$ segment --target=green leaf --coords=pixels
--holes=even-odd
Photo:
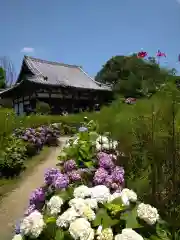
[[[162,240],[164,239],[157,237],[159,236],[151,235],[149,239],[152,240]]]
[[[121,220],[125,220],[126,222],[126,228],[130,228],[134,229],[143,227],[141,226],[143,225],[140,225],[137,219],[137,211],[136,207],[131,210],[125,211],[127,212],[122,213],[120,218]]]
[[[54,217],[48,217],[46,220],[46,224],[51,223],[55,223],[56,222],[56,218]]]
[[[107,228],[111,227],[115,225],[120,221],[116,219],[112,219],[108,214],[106,210],[102,208],[100,208],[97,213],[96,216],[96,217],[92,224],[93,224],[94,227],[96,227],[100,225],[104,226],[103,227],[103,228]]]
[[[56,232],[55,240],[64,240],[65,239],[64,236],[65,238],[63,230],[60,229],[59,228]]]
[[[62,189],[58,194],[59,198],[60,197],[65,201],[69,200],[72,196],[73,192],[73,188],[70,187],[68,188],[67,189],[62,191]]]
[[[57,228],[56,223],[52,222],[51,222],[47,224],[46,223],[46,228],[44,230],[42,234],[42,240],[47,239],[54,239],[54,238],[56,235]]]
[[[123,205],[123,203],[121,197],[117,197],[119,198],[116,198],[112,201],[110,202],[113,204],[119,205]]]
[[[64,231],[64,239],[67,240],[73,240],[73,239],[69,233],[68,231]]]
[[[104,204],[105,207],[110,211],[111,211],[112,214],[115,215],[119,212],[123,210],[124,210],[124,206],[110,203]]]
[[[157,235],[161,238],[159,239],[166,240],[170,240],[171,239],[171,235],[169,231],[168,232],[168,228],[167,230],[166,227],[161,224],[157,223],[156,226],[156,231]]]
[[[84,162],[84,165],[88,168],[95,166],[94,165],[92,161],[88,161],[90,162]]]

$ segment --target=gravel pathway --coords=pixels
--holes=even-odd
[[[61,143],[59,147],[53,148],[49,155],[48,155],[46,160],[39,164],[31,174],[31,175],[27,176],[21,184],[13,191],[3,198],[1,203],[0,206],[0,239],[3,240],[8,240],[12,239],[12,234],[16,221],[22,217],[25,210],[26,210],[29,198],[30,195],[32,191],[43,184],[43,178],[45,169],[53,167],[55,167],[57,163],[57,156],[59,155],[60,151],[60,150],[68,139],[68,137],[61,137],[60,140]]]

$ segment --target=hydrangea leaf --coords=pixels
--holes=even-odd
[[[125,220],[126,224],[126,228],[130,228],[134,229],[143,227],[144,226],[140,225],[137,219],[137,209],[136,207],[131,210],[125,211],[127,212],[122,213],[120,218],[121,220]]]
[[[73,239],[69,233],[68,231],[64,231],[64,239],[67,240],[73,240]]]
[[[84,162],[84,165],[88,168],[95,166],[94,165],[92,161],[88,161],[90,162]]]
[[[159,236],[151,235],[149,239],[152,240],[166,240],[162,238],[157,237]],[[147,238],[147,240],[148,240],[148,239]],[[169,239],[168,238],[168,240],[169,240]]]
[[[45,219],[46,224],[51,223],[55,223],[56,222],[56,218],[54,217],[47,217],[46,221]]]
[[[55,240],[64,240],[65,238],[63,230],[59,229],[56,231],[56,233]]]
[[[164,240],[170,240],[171,238],[171,234],[170,233],[163,224],[157,223],[156,226],[156,232],[159,237]]]
[[[124,206],[116,204],[108,203],[104,205],[109,211],[111,211],[112,214],[115,215],[119,212],[123,210],[124,210]]]
[[[102,208],[100,208],[97,213],[96,216],[95,220],[93,222],[93,226],[96,227],[100,225],[104,226],[103,227],[103,228],[107,228],[111,227],[115,225],[120,221],[116,219],[112,219],[108,214],[106,210]]]
[[[119,198],[116,198],[112,201],[111,202],[112,204],[121,205],[122,207],[123,203],[121,197],[117,197]]]
[[[73,188],[70,187],[68,188],[64,191],[63,189],[63,191],[61,190],[58,194],[59,198],[60,197],[65,201],[66,201],[72,198],[73,192]]]
[[[57,235],[56,234],[57,229],[56,222],[50,222],[46,224],[46,227],[41,235],[40,240],[49,239],[55,239],[53,238]]]

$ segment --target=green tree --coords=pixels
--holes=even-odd
[[[6,87],[6,77],[5,70],[4,69],[0,67],[0,89],[5,89]]]
[[[142,93],[147,94],[155,92],[159,87],[162,83],[165,83],[170,75],[168,70],[161,68],[156,62],[155,58],[152,57],[147,60],[141,59],[135,55],[129,56],[117,56],[113,57],[109,60],[106,63],[102,68],[97,74],[95,78],[97,82],[98,81],[103,83],[112,85],[113,89],[119,92],[125,96],[132,96],[142,95]]]

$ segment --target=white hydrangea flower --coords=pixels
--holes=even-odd
[[[13,238],[12,240],[23,240],[23,239],[22,235],[18,234],[16,234]]]
[[[113,240],[113,232],[111,228],[107,228],[103,229],[99,235],[97,237],[98,240]]]
[[[137,212],[139,218],[144,220],[147,224],[152,225],[156,223],[159,218],[159,215],[157,209],[148,204],[141,203],[138,205]]]
[[[129,202],[136,202],[137,200],[137,195],[134,191],[127,188],[124,188],[121,193],[121,197],[123,201],[124,205],[129,205]]]
[[[87,198],[85,199],[84,200],[85,204],[87,205],[92,209],[97,209],[98,208],[98,204],[96,199]]]
[[[111,202],[115,199],[121,197],[122,193],[121,195],[121,192],[116,192],[112,194],[111,194],[108,199],[108,202]]]
[[[80,185],[80,186],[74,189],[74,197],[77,198],[84,198],[90,196],[90,190],[87,186],[83,185]]]
[[[125,228],[127,229],[123,229],[121,234],[116,235],[114,239],[117,240],[143,240],[143,237],[133,230],[129,228]]]
[[[113,140],[108,138],[107,136],[102,136],[100,134],[96,140],[96,149],[98,150],[102,149],[107,150],[112,149],[116,149],[118,145],[118,142],[117,141],[113,141]]]
[[[84,218],[79,218],[77,219],[71,223],[69,228],[69,232],[73,239],[78,240],[76,239],[85,240],[93,240],[94,238],[94,231],[91,227],[90,223]]]
[[[124,206],[128,206],[130,203],[129,199],[127,195],[128,194],[121,194],[121,199]]]
[[[72,206],[71,208],[67,209],[64,213],[57,218],[56,223],[57,226],[63,228],[61,227],[67,228],[71,222],[73,222],[77,217],[78,219],[79,215]]]
[[[100,235],[103,229],[102,225],[101,225],[99,226],[98,227],[96,233],[96,235]]]
[[[104,185],[98,185],[92,188],[91,189],[91,197],[92,199],[96,199],[98,203],[99,202],[102,203],[107,202],[110,196],[110,192],[109,188],[108,188]]]
[[[61,198],[58,196],[53,196],[47,204],[48,208],[49,208],[50,212],[51,215],[55,215],[59,213],[61,210],[61,206],[63,205],[63,201],[62,198]]]
[[[118,142],[116,141],[110,140],[109,143],[109,149],[116,149],[118,145]]]
[[[78,213],[79,213],[81,217],[85,218],[89,221],[93,221],[96,217],[96,215],[94,211],[87,205],[83,206],[83,207],[79,209]]]
[[[91,221],[95,219],[95,214],[91,207],[92,205],[92,207],[96,207],[97,206],[97,202],[96,200],[94,201],[91,199],[74,198],[69,201],[69,206],[74,208],[77,213],[82,217],[86,218],[90,221]],[[91,202],[89,201],[92,200]],[[95,204],[96,202],[96,206]]]
[[[110,142],[109,141],[108,137],[99,135],[96,140],[96,143],[98,143],[102,145],[102,144],[106,144]]]
[[[115,141],[115,139],[112,143],[113,149],[116,149],[118,145],[118,141]]]
[[[69,201],[69,206],[72,207],[77,211],[81,208],[85,206],[85,199],[81,198],[74,198]]]
[[[107,150],[111,149],[110,145],[108,144],[110,143],[106,143],[102,144],[102,149]]]
[[[39,211],[35,210],[28,216],[24,218],[20,226],[20,230],[22,234],[23,235],[27,236],[31,236],[33,238],[37,238],[41,233],[45,225],[42,214]]]
[[[96,145],[96,149],[97,151],[101,151],[102,147],[100,143],[97,142]]]

